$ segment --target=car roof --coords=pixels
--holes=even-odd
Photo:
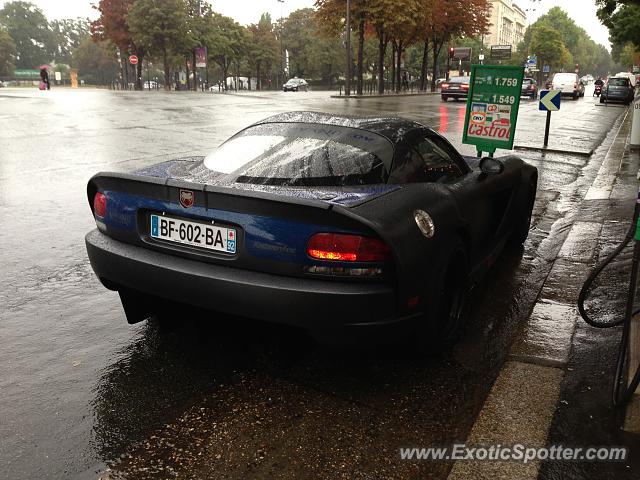
[[[270,123],[304,123],[328,125],[340,126],[359,129],[369,131],[384,136],[395,145],[403,139],[405,134],[416,129],[431,130],[424,125],[417,122],[399,117],[387,116],[363,116],[336,114],[332,114],[317,112],[299,111],[297,112],[290,112],[274,115],[252,125],[253,126]]]

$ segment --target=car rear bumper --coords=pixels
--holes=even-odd
[[[382,284],[333,282],[324,280],[297,278],[214,265],[165,254],[115,240],[94,229],[86,235],[85,241],[90,263],[95,273],[108,289],[123,289],[193,306],[270,322],[286,324],[320,332],[337,328],[359,329],[380,327],[384,329],[410,323],[417,315],[398,317],[396,293],[391,286]]]
[[[468,95],[468,90],[442,90],[440,95],[451,97],[455,97],[466,98]]]

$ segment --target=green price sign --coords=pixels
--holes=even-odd
[[[524,71],[524,67],[512,66],[478,65],[472,65],[463,139],[463,143],[476,145],[479,157],[483,151],[493,155],[497,148],[512,150],[514,140]]]

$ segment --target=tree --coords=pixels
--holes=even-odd
[[[125,19],[130,7],[133,5],[134,0],[99,0],[99,4],[92,6],[100,12],[100,16],[96,21],[92,22],[90,27],[94,41],[98,42],[107,40],[116,46],[120,60],[121,76],[121,81],[123,88],[128,82],[129,71],[128,62],[123,57],[136,50],[132,37]],[[141,78],[141,69],[135,77]],[[139,64],[141,68],[142,60]],[[140,88],[141,84],[136,87]]]
[[[17,68],[32,69],[49,62],[53,57],[55,41],[47,20],[41,10],[31,3],[20,1],[14,1],[5,4],[0,11],[0,23],[7,31],[16,46],[16,59],[15,63]]]
[[[187,16],[184,3],[180,0],[136,0],[125,15],[126,23],[134,43],[149,51],[161,54],[164,67],[164,77],[165,89],[169,90],[171,83],[169,58],[171,54],[177,54],[185,50],[185,42],[189,40],[186,36],[186,24]]]
[[[108,42],[104,41],[95,42],[91,37],[85,37],[80,43],[72,52],[71,65],[78,69],[79,77],[89,84],[106,84],[112,81],[116,77],[118,66],[113,54],[114,52],[110,50]]]
[[[238,69],[241,60],[246,53],[249,41],[249,35],[246,29],[230,18],[214,12],[208,21],[209,25],[208,32],[209,57],[219,64],[221,68],[224,81],[224,88],[228,90],[227,80],[230,67],[235,64]]]
[[[427,30],[431,36],[433,65],[433,74],[431,86],[431,90],[435,92],[436,73],[439,57],[443,46],[453,38],[459,36],[476,37],[487,32],[489,21],[489,15],[491,6],[488,0],[451,0],[443,4],[439,4],[438,8],[432,10],[430,15],[426,22]]]
[[[73,50],[78,47],[85,38],[90,35],[90,22],[86,19],[79,18],[75,19],[70,19],[54,20],[49,24],[55,40],[55,45],[54,58],[56,63],[70,64]]]
[[[552,67],[560,67],[571,62],[571,55],[563,43],[561,34],[556,30],[544,25],[539,25],[533,30],[531,40],[531,49],[537,53],[539,60],[542,64],[550,65]]]
[[[0,76],[9,76],[15,67],[16,51],[16,46],[8,33],[0,27]]]
[[[257,84],[256,88],[262,91],[264,76],[266,72],[267,78],[271,79],[271,70],[273,65],[277,62],[279,55],[279,47],[269,13],[262,13],[259,23],[248,26],[248,32],[251,40],[248,46],[248,60],[251,70],[255,70]]]

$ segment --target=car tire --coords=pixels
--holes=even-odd
[[[531,225],[532,213],[537,191],[537,179],[533,178],[527,187],[526,198],[523,211],[518,212],[518,217],[516,220],[516,224],[508,242],[513,247],[519,247],[524,244],[524,243],[528,237]]]
[[[442,256],[443,261],[437,267],[433,280],[433,284],[429,285],[423,297],[423,301],[427,302],[419,324],[417,338],[419,346],[419,352],[424,355],[431,355],[445,352],[451,349],[458,339],[464,322],[468,292],[468,259],[465,245],[460,238],[456,237],[448,245]]]
[[[605,103],[605,100],[603,96],[601,96],[599,102],[600,103]]]
[[[447,102],[448,101],[448,97],[444,95],[442,95],[441,98],[443,102]]]

